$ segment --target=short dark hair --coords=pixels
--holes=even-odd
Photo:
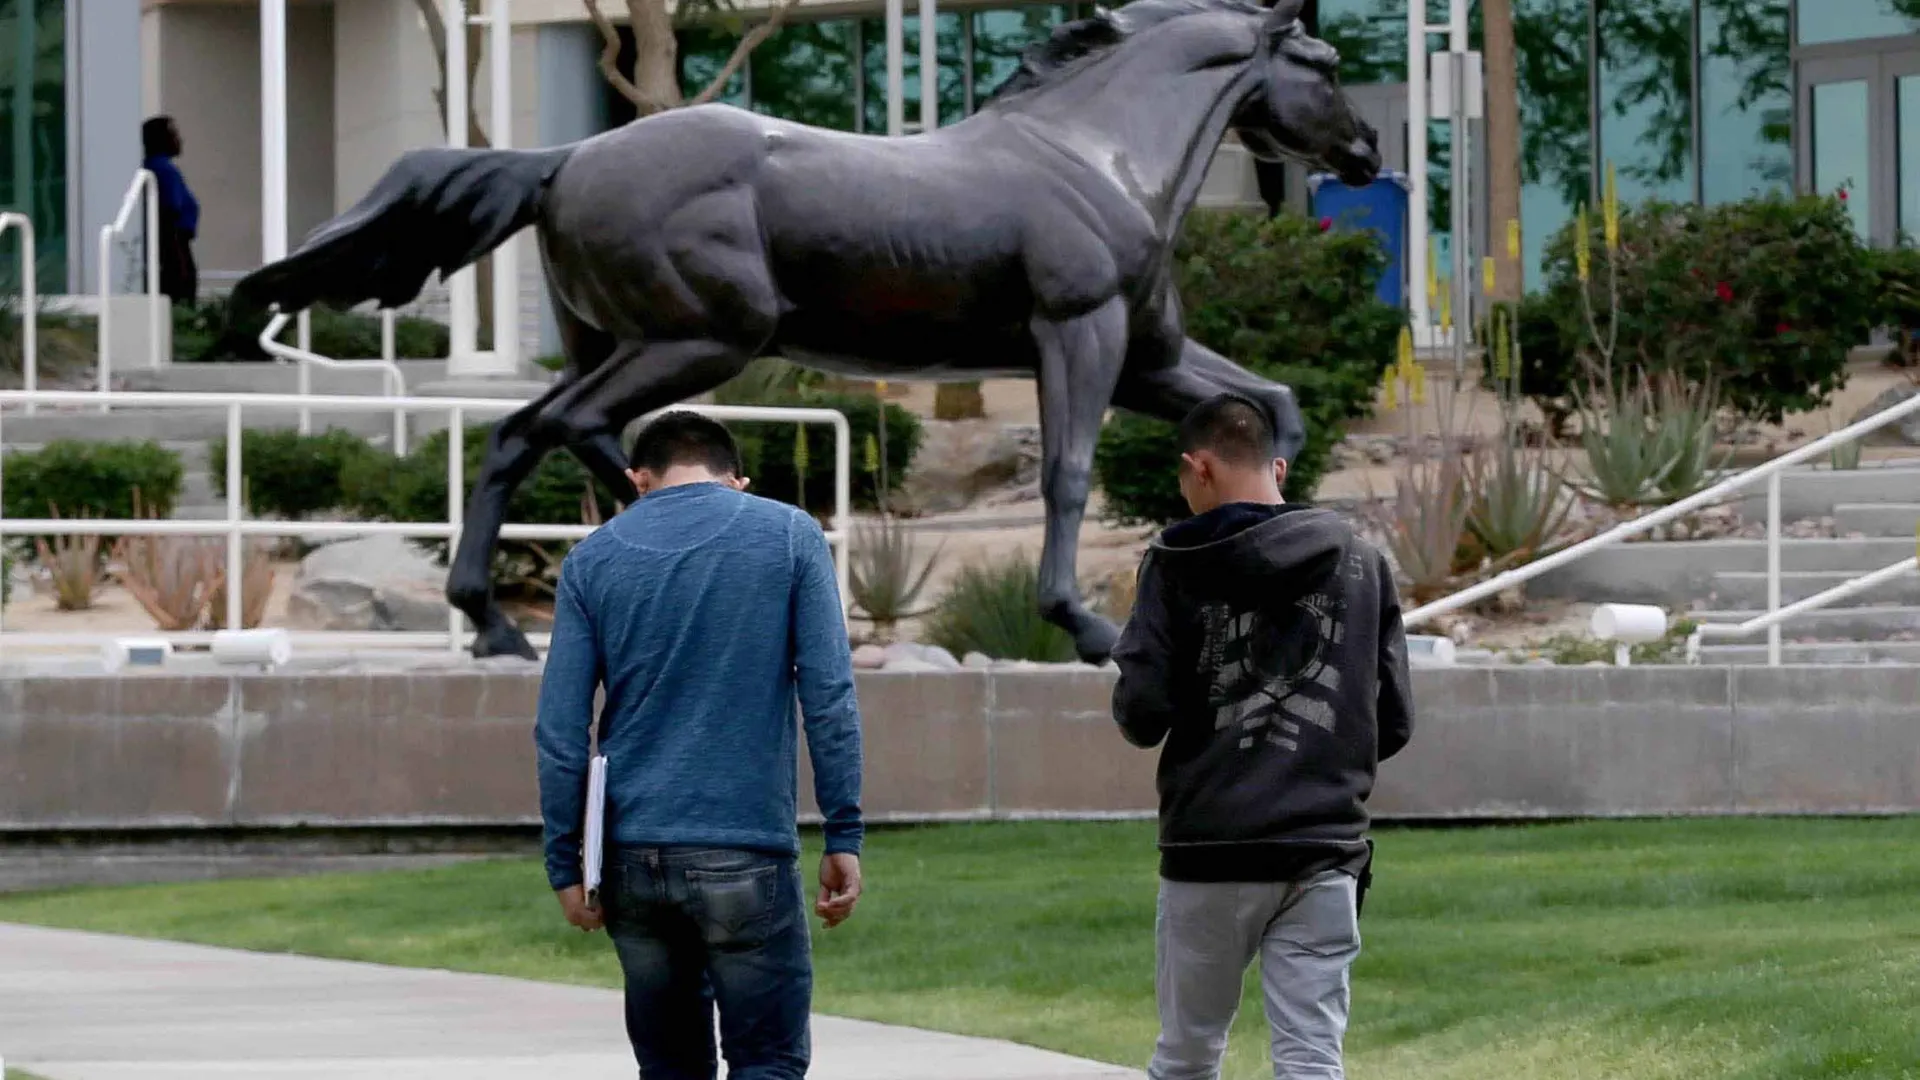
[[[1250,398],[1236,393],[1222,393],[1195,406],[1180,423],[1179,442],[1182,454],[1207,449],[1231,465],[1255,467],[1271,462],[1275,455],[1274,428],[1266,410]]]
[[[636,470],[644,469],[661,474],[674,465],[701,466],[716,474],[738,476],[743,471],[739,449],[729,430],[718,421],[686,410],[674,410],[661,415],[648,424],[637,437],[630,454],[630,466]]]
[[[144,156],[166,156],[173,153],[174,139],[174,121],[172,117],[164,114],[151,117],[143,122],[141,132]]]

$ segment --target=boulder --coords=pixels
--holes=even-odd
[[[940,646],[932,644],[922,644],[920,651],[920,659],[944,670],[955,671],[962,669],[962,663],[954,657],[951,652]]]
[[[904,485],[904,499],[916,513],[925,514],[962,510],[988,491],[1021,484],[1038,476],[1038,441],[1026,438],[1024,430],[988,420],[932,421],[924,423],[922,440]]]
[[[935,664],[913,657],[906,657],[894,660],[889,660],[883,670],[890,673],[940,673],[945,670]]]
[[[1906,417],[1882,428],[1866,438],[1867,443],[1920,446],[1920,414],[1911,414]],[[1891,387],[1884,391],[1855,415],[1850,423],[1858,423],[1888,409],[1907,401],[1920,392],[1920,386],[1909,385]]]
[[[963,668],[972,670],[987,669],[994,665],[994,661],[991,657],[976,651],[966,653],[961,662]]]
[[[400,537],[380,536],[329,544],[303,558],[294,579],[287,611],[291,628],[338,631],[443,631],[448,625],[448,604],[444,596],[447,570]]]
[[[878,670],[886,665],[888,659],[887,650],[879,645],[870,643],[864,644],[853,650],[852,663],[854,668],[865,670]]]

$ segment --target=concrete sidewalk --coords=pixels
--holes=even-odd
[[[157,1080],[256,1077],[272,1080],[520,1080],[631,1080],[638,1074],[622,1030],[621,998],[617,992],[495,977],[385,967],[0,924],[0,1058],[51,1080]],[[1139,1073],[1016,1045],[826,1017],[815,1018],[813,1076],[826,1080],[1137,1080]]]

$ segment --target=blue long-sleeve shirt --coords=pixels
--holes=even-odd
[[[197,236],[200,207],[172,157],[155,155],[146,157],[142,166],[154,174],[159,205],[170,212],[181,231],[189,237]]]
[[[711,483],[667,487],[644,497],[572,550],[563,564],[535,731],[548,877],[555,890],[580,883],[584,802],[596,690],[606,689],[598,735],[608,766],[607,835],[610,843],[643,846],[708,846],[797,854],[797,692],[829,853],[861,850],[861,737],[848,641],[831,554],[819,524],[796,508]]]

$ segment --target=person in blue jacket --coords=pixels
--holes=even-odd
[[[153,174],[156,181],[159,209],[159,252],[160,290],[176,304],[193,305],[197,298],[197,267],[192,250],[198,227],[199,205],[174,160],[182,153],[182,142],[178,127],[171,117],[162,115],[149,118],[142,126],[143,167]]]

